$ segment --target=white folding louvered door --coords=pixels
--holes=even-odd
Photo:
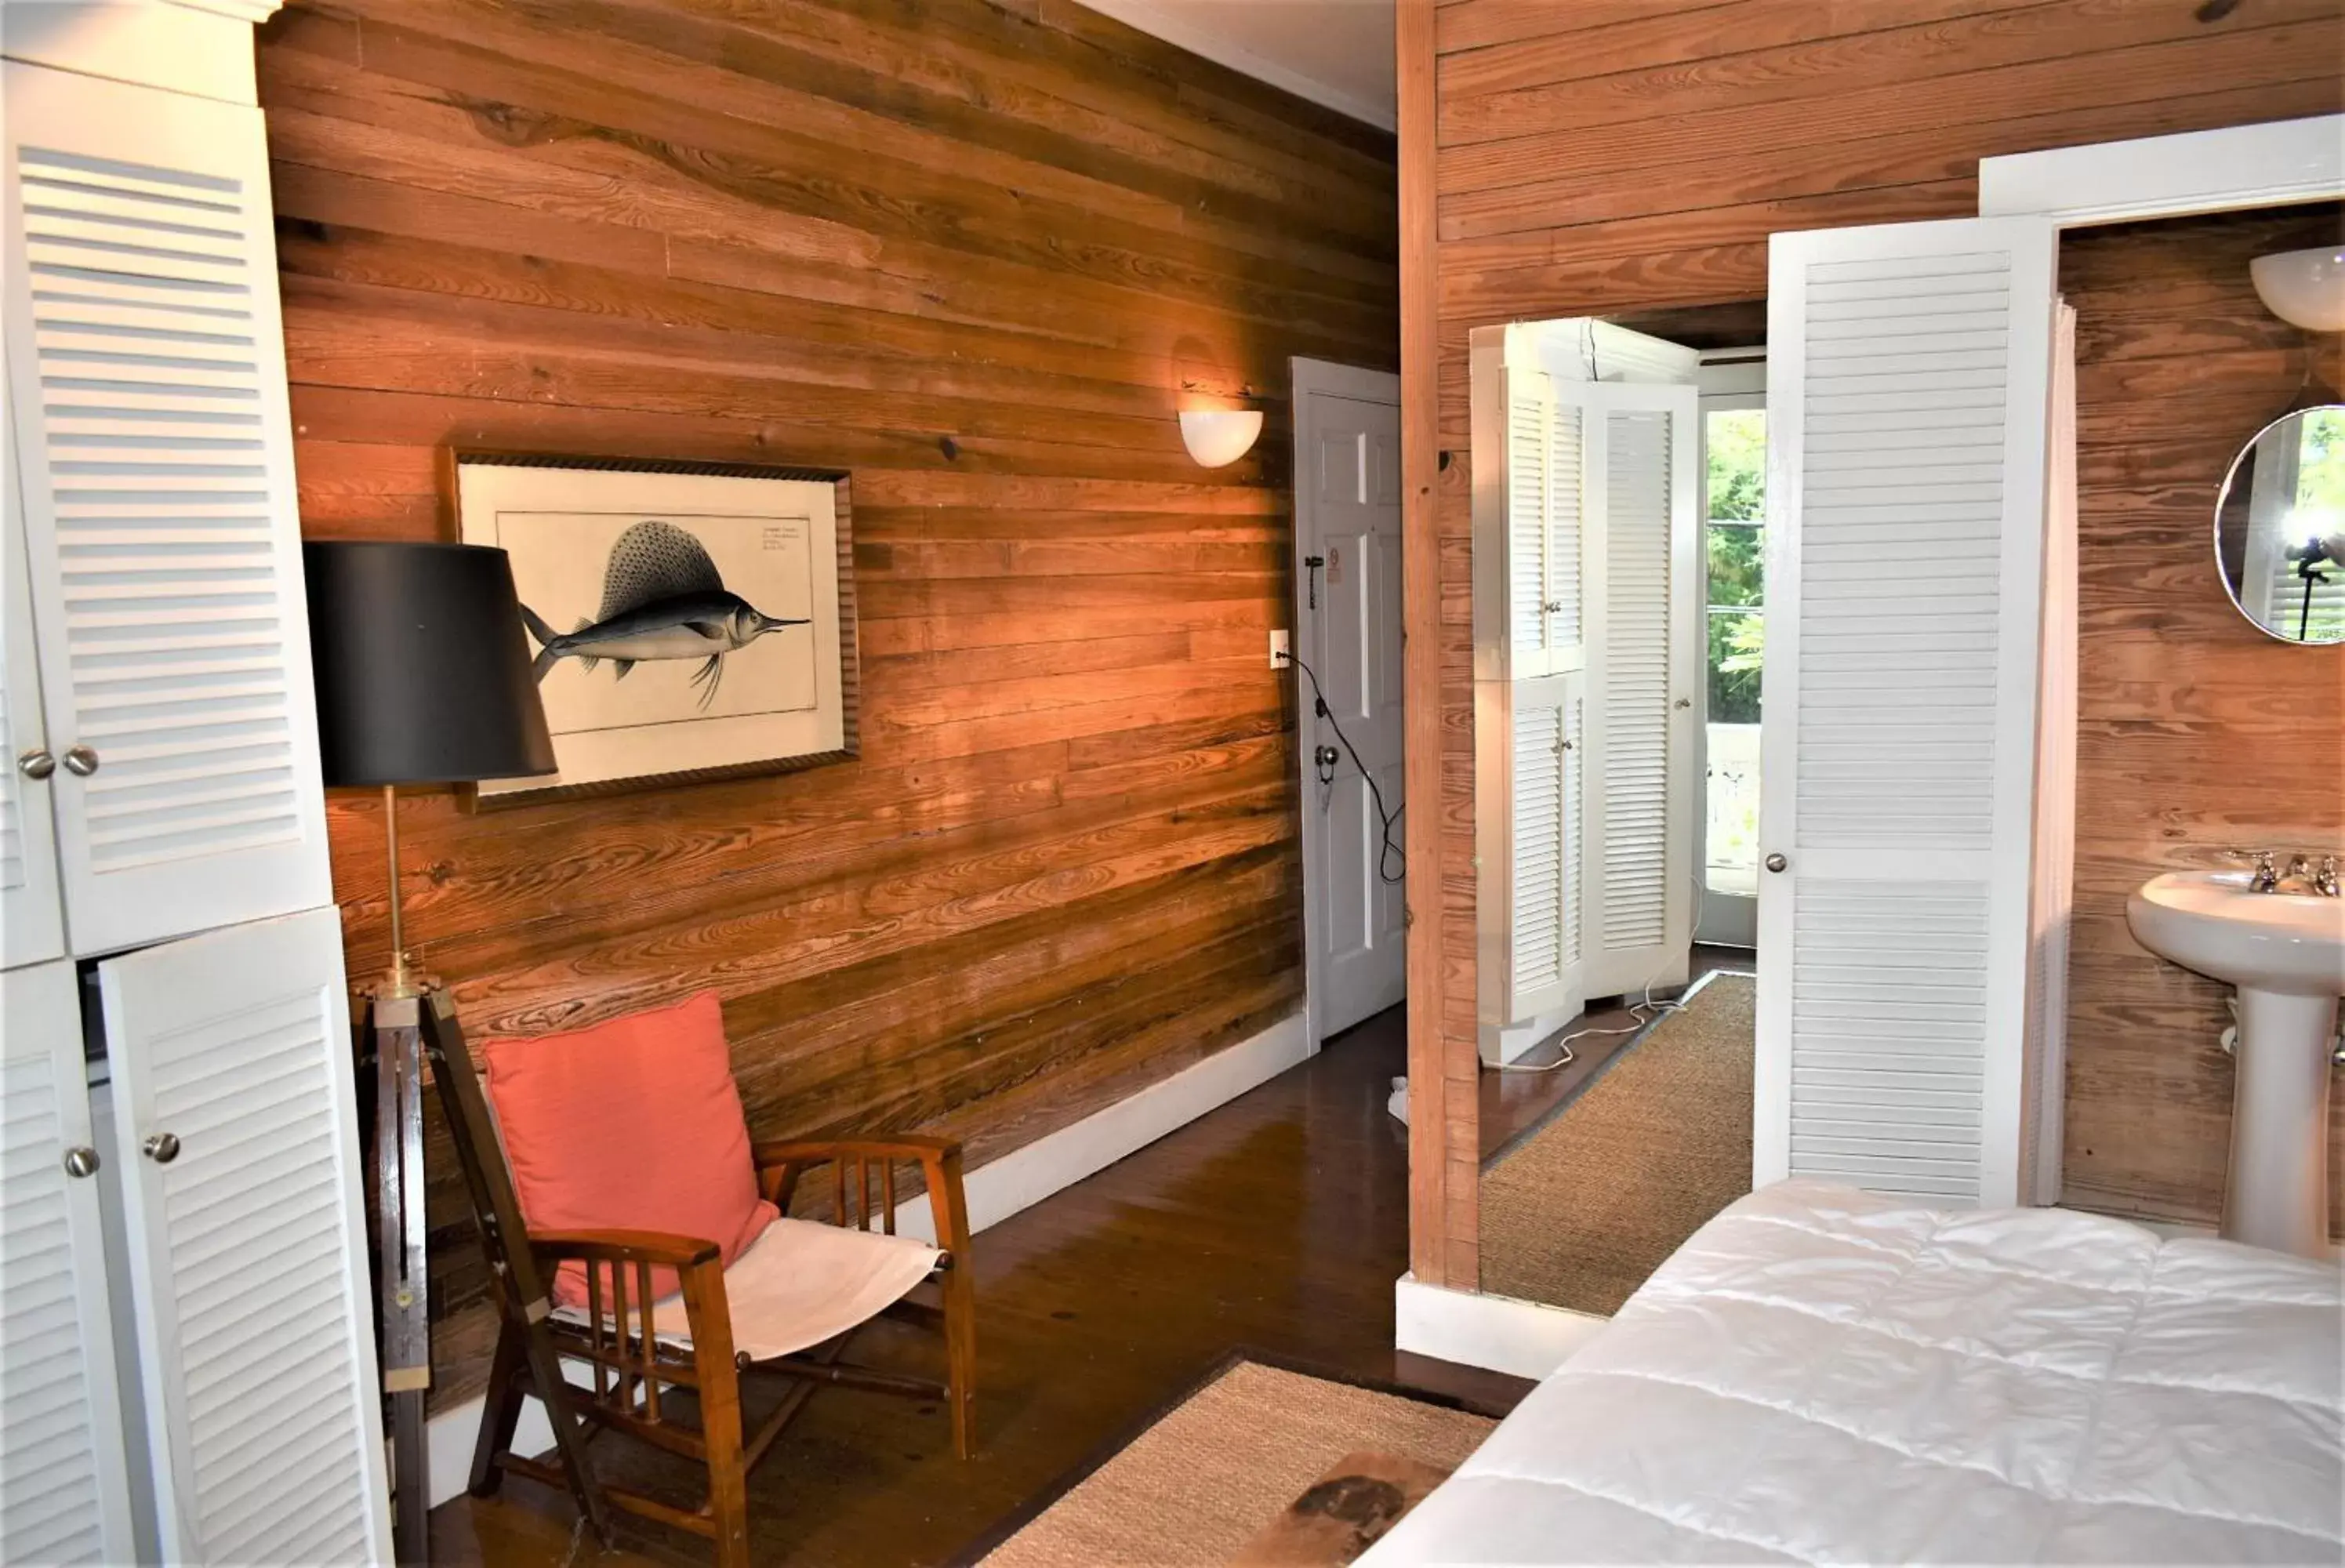
[[[0,1563],[125,1563],[135,1560],[120,1404],[116,1379],[96,1172],[89,1163],[91,1128],[76,972],[71,962],[56,961],[0,973]]]
[[[1589,575],[1588,647],[1589,790],[1583,901],[1588,995],[1613,995],[1683,984],[1688,971],[1693,913],[1692,845],[1697,753],[1693,697],[1701,665],[1698,393],[1690,384],[1560,383],[1558,393],[1586,400],[1589,488],[1600,490],[1602,549]]]
[[[1991,219],[1774,236],[1770,284],[1768,632],[1765,649],[1755,1179],[1805,1174],[1944,1201],[2010,1204],[2019,1193],[2048,404],[2055,301],[2055,231],[2044,219]]]
[[[6,66],[5,317],[48,737],[63,764],[53,782],[67,934],[74,952],[94,953],[330,902],[263,131],[259,110],[12,63]]]
[[[1578,1009],[1581,999],[1579,889],[1584,822],[1579,796],[1584,748],[1587,609],[1582,587],[1599,559],[1583,458],[1587,414],[1577,389],[1536,369],[1504,365],[1494,343],[1476,349],[1476,450],[1496,458],[1477,479],[1476,587],[1477,777],[1478,1011],[1485,1024],[1503,1026]]]
[[[0,969],[62,956],[65,949],[50,802],[55,760],[46,744],[17,472],[12,460],[0,478],[0,492],[5,492],[5,527],[0,527]],[[0,457],[10,457],[12,420],[0,430]],[[6,408],[5,379],[0,379],[0,410]]]
[[[391,1548],[361,1206],[360,1163],[339,916],[327,909],[198,936],[112,959],[99,965],[116,1105],[132,1278],[155,1491],[167,1561],[221,1563],[386,1563]]]
[[[1580,875],[1576,847],[1583,838],[1580,766],[1583,754],[1584,674],[1574,673],[1517,683],[1511,717],[1513,912],[1508,933],[1513,1022],[1578,1007],[1581,961]]]

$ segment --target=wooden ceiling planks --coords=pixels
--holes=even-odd
[[[1295,353],[1387,369],[1397,363],[1393,140],[1057,0],[884,5],[855,0],[319,0],[273,20],[261,43],[305,530],[317,536],[452,537],[433,463],[446,445],[850,469],[863,686],[860,760],[786,775],[465,813],[444,793],[406,803],[404,895],[421,957],[452,980],[475,1037],[565,1027],[711,986],[722,996],[749,1118],[759,1135],[915,1127],[964,1136],[980,1160],[1032,1140],[1264,1027],[1298,1004],[1301,976],[1293,704],[1259,650],[1290,619],[1287,359]],[[442,1401],[476,1387],[482,1347],[465,1315],[481,1284],[437,1128],[432,1139]],[[379,966],[386,940],[379,802],[337,793],[330,812],[353,973]],[[1188,460],[1172,416],[1184,390],[1251,396],[1269,416],[1254,453],[1211,473]]]

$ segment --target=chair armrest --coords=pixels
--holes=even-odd
[[[719,1262],[722,1249],[714,1241],[659,1232],[624,1230],[554,1231],[530,1230],[527,1239],[534,1250],[555,1259],[645,1264],[683,1270]]]
[[[962,1147],[958,1139],[924,1135],[759,1141],[752,1146],[762,1196],[787,1213],[801,1169],[825,1164],[855,1165],[859,1176],[865,1161],[914,1161],[921,1166],[934,1219],[937,1245],[965,1267],[969,1254],[969,1238],[962,1170]],[[843,1199],[838,1211],[844,1224]]]
[[[831,1139],[799,1139],[759,1141],[753,1145],[753,1160],[758,1168],[785,1163],[817,1164],[842,1158],[893,1158],[924,1162],[948,1155],[959,1155],[961,1148],[959,1140],[929,1136],[907,1134],[879,1138],[849,1138]]]

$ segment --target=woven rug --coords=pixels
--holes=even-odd
[[[1479,1188],[1481,1284],[1485,1291],[1609,1316],[1697,1229],[1751,1188],[1755,981],[1748,976],[1718,973],[1605,1068],[1578,1097],[1483,1172]]]
[[[1496,1426],[1495,1419],[1406,1395],[1319,1378],[1239,1360],[1071,1483],[984,1559],[985,1568],[1225,1568],[1309,1492],[1335,1496],[1360,1490],[1327,1484],[1331,1466],[1365,1450],[1448,1472]]]

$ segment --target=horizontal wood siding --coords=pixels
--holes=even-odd
[[[1444,639],[1438,691],[1414,690],[1411,701],[1440,703],[1443,754],[1439,882],[1445,1050],[1462,1065],[1474,1043],[1467,333],[1480,324],[1578,315],[1625,315],[1761,298],[1771,231],[1974,215],[1976,163],[1984,156],[2326,113],[2345,107],[2345,0],[1453,0],[1434,9],[1433,173],[1438,383],[1430,444],[1449,460],[1436,481],[1437,583],[1416,588],[1438,603]],[[1471,1258],[1474,1198],[1446,1192],[1458,1257]],[[1450,1170],[1474,1156],[1473,1129],[1454,1127]]]
[[[2247,269],[2257,254],[2340,242],[2345,216],[2333,205],[2284,215],[2243,215],[2094,231],[2063,244],[2062,289],[2078,311],[2080,651],[2076,926],[2070,979],[2065,1201],[2085,1207],[2211,1224],[2219,1217],[2233,1099],[2231,1061],[2218,1048],[2229,989],[2151,956],[2135,942],[2124,918],[2127,893],[2159,871],[2208,865],[2210,851],[2231,844],[2314,850],[2345,848],[2345,647],[2292,647],[2266,637],[2234,610],[2217,573],[2209,544],[2214,501],[2234,454],[2311,382],[2345,389],[2345,344],[2288,326],[2260,306]],[[2331,1224],[2345,1217],[2345,1096],[2331,1102]]]
[[[912,1128],[962,1135],[980,1163],[1159,1079],[1294,1009],[1301,986],[1293,713],[1261,650],[1289,616],[1288,356],[1392,368],[1398,359],[1392,140],[1059,1],[372,0],[298,5],[263,30],[259,83],[269,118],[305,530],[316,537],[452,538],[434,454],[443,447],[805,465],[849,470],[862,676],[860,760],[804,773],[466,814],[445,794],[417,794],[403,808],[407,928],[422,961],[452,982],[473,1037],[567,1027],[709,986],[720,993],[750,1122],[759,1135]],[[479,1269],[435,1128],[432,1207],[440,1401],[469,1393],[480,1375]],[[381,807],[356,793],[331,800],[337,881],[356,976],[385,961]],[[1212,473],[1187,459],[1173,414],[1184,391],[1254,399],[1269,415],[1255,453]]]

